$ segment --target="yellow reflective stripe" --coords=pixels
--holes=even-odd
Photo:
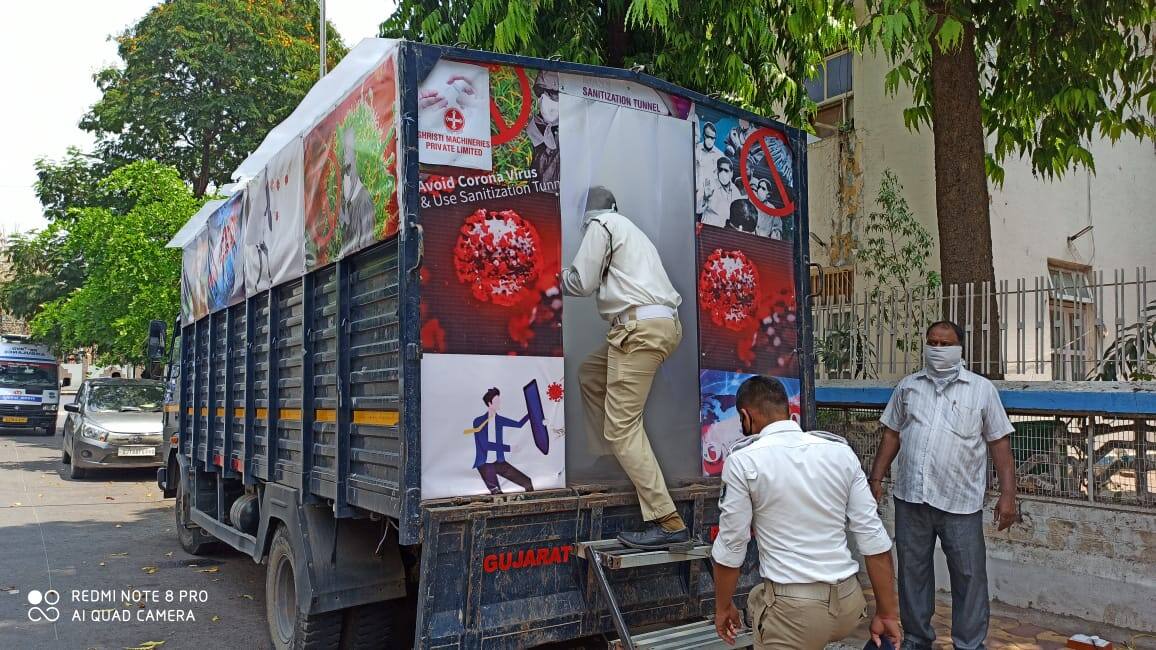
[[[206,407],[201,407],[200,411],[200,415],[203,416],[207,417],[208,415],[208,408]]]
[[[225,409],[222,407],[217,407],[216,410],[216,416],[219,417],[224,417],[225,413]]]
[[[398,424],[399,420],[399,415],[398,411],[357,410],[353,412],[353,423],[358,424],[385,426],[393,426]]]
[[[315,421],[320,422],[336,422],[337,411],[332,409],[317,409],[315,412]]]
[[[256,410],[255,419],[262,420],[267,420],[268,416],[268,408],[257,408]]]
[[[164,407],[164,412],[169,413],[179,413],[179,407],[174,404],[166,404]]]
[[[280,409],[279,414],[279,419],[284,420],[302,420],[302,413],[300,409]]]
[[[234,408],[233,417],[236,418],[243,418],[245,414],[245,409],[241,408]]]

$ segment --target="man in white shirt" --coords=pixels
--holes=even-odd
[[[714,177],[708,177],[699,185],[697,211],[701,216],[700,220],[702,224],[720,227],[725,227],[730,214],[732,202],[746,198],[741,189],[734,181],[733,164],[730,158],[724,157],[719,157],[716,162],[716,169]]]
[[[1016,482],[1010,435],[1014,429],[991,382],[962,366],[962,327],[945,320],[928,327],[924,352],[925,368],[899,381],[881,418],[884,429],[869,481],[877,499],[882,497],[884,475],[898,455],[893,488],[900,602],[908,649],[930,650],[936,637],[931,621],[934,611],[935,576],[933,555],[937,536],[947,561],[952,593],[952,643],[959,650],[983,649],[990,619],[982,509],[987,485],[987,460],[989,449],[1002,491],[994,510],[998,531],[1010,527],[1016,518]]]
[[[789,400],[783,384],[771,377],[756,376],[744,381],[735,398],[745,439],[736,444],[724,463],[719,528],[712,550],[716,595],[716,631],[731,644],[742,623],[733,598],[753,529],[759,554],[759,572],[763,579],[749,594],[747,610],[757,649],[817,650],[852,633],[866,614],[866,603],[857,577],[859,566],[848,546],[848,529],[864,557],[878,607],[869,627],[876,644],[884,634],[898,645],[902,638],[894,588],[890,540],[879,517],[858,458],[844,439],[826,432],[804,432],[789,416]]]
[[[584,360],[579,372],[587,426],[593,432],[600,432],[636,488],[645,522],[643,530],[619,534],[619,541],[631,547],[652,550],[688,544],[690,535],[670,496],[643,424],[643,411],[656,371],[681,342],[682,330],[676,311],[682,300],[670,282],[655,246],[637,226],[617,211],[616,198],[605,187],[590,188],[586,200],[583,239],[571,266],[560,274],[564,294],[572,296],[588,296],[597,292],[596,300],[601,316],[611,324],[606,343]]]

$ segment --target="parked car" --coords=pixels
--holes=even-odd
[[[70,464],[70,478],[83,478],[90,469],[160,467],[168,452],[162,436],[163,407],[165,386],[161,381],[137,379],[101,378],[84,380],[73,403],[64,406],[68,413],[63,429],[62,462]]]

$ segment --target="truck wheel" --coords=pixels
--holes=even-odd
[[[200,556],[212,553],[219,547],[216,540],[199,528],[189,528],[189,522],[190,499],[187,488],[185,475],[181,474],[178,480],[177,492],[174,506],[175,514],[175,525],[179,542],[183,550],[192,555]]]
[[[393,612],[390,611],[389,602],[379,602],[348,608],[344,612],[344,620],[341,639],[341,650],[380,650],[392,646],[393,626]]]
[[[267,560],[266,585],[266,615],[271,639],[276,650],[338,650],[341,638],[343,621],[342,610],[307,616],[299,610],[295,585],[296,569],[288,534],[283,526],[279,526],[273,538]]]

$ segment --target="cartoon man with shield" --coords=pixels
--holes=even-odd
[[[474,436],[476,452],[474,466],[491,494],[502,494],[498,476],[503,477],[527,491],[533,491],[534,487],[530,478],[506,460],[506,453],[511,451],[511,447],[504,442],[505,428],[519,429],[530,423],[535,444],[544,456],[549,450],[549,438],[544,419],[543,410],[536,380],[532,381],[523,388],[527,406],[527,414],[518,421],[500,415],[498,411],[501,407],[501,391],[495,387],[489,388],[481,398],[487,409],[486,413],[474,419],[471,428],[464,430],[464,434]]]

